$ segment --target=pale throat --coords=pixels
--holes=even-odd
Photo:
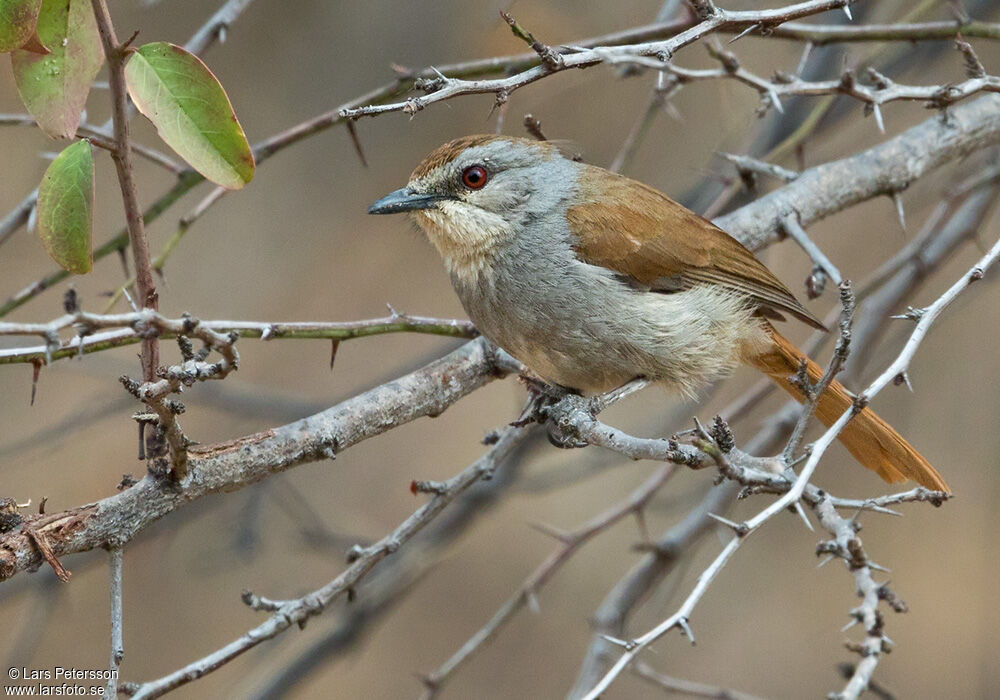
[[[450,273],[468,282],[473,282],[483,274],[491,274],[491,260],[501,242],[511,237],[511,226],[502,216],[459,201],[442,201],[437,204],[437,208],[424,210],[415,213],[415,220],[438,251]]]

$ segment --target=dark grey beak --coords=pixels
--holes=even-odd
[[[447,198],[446,196],[435,194],[424,194],[412,192],[407,187],[394,191],[370,205],[368,209],[368,214],[389,214],[434,208],[437,202]]]

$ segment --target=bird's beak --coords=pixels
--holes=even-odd
[[[428,209],[436,207],[437,202],[447,198],[446,196],[437,194],[426,194],[413,192],[408,188],[402,188],[392,192],[370,205],[368,209],[368,214],[390,214],[411,211]]]

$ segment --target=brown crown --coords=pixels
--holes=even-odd
[[[511,136],[492,134],[476,134],[462,137],[443,144],[430,153],[415,169],[410,176],[410,180],[422,177],[434,170],[451,162],[467,149],[499,140],[503,140],[515,143],[529,144],[547,150],[555,147],[547,143]]]

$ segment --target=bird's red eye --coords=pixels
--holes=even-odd
[[[473,165],[465,169],[462,173],[462,183],[470,189],[476,190],[480,189],[486,184],[488,177],[486,169],[480,165]]]

